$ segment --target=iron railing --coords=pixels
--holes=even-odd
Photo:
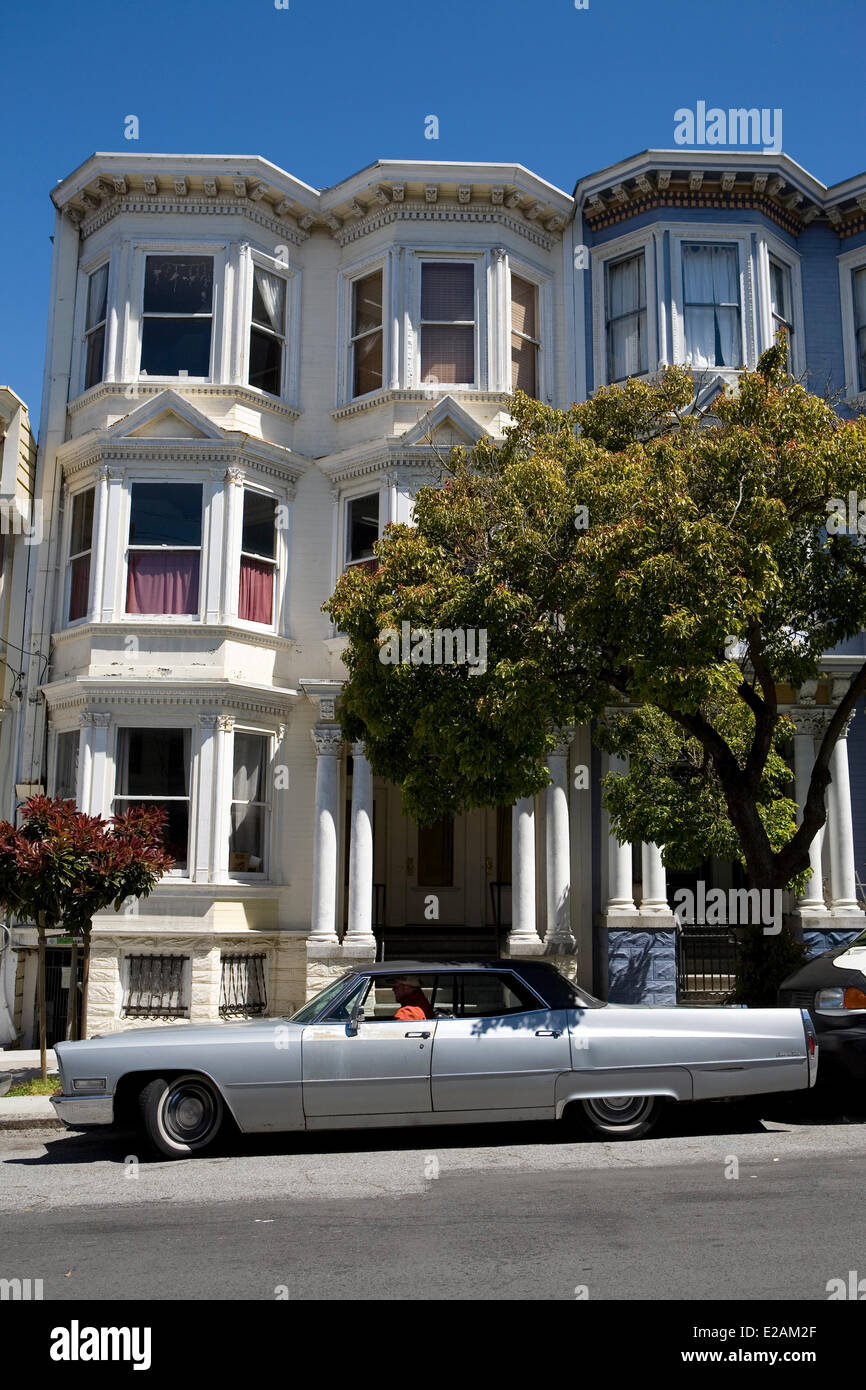
[[[239,954],[221,956],[221,979],[219,1013],[222,1018],[244,1018],[261,1016],[267,1013],[267,996],[265,974],[265,954]]]
[[[723,1000],[733,989],[736,981],[738,945],[735,931],[730,926],[683,924],[677,932],[677,1002],[717,1002]]]
[[[181,955],[134,955],[127,958],[128,980],[126,993],[121,1012],[123,1017],[188,1017],[189,1004],[185,994],[186,967],[189,957]]]

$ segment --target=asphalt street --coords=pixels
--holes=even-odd
[[[827,1299],[827,1281],[866,1271],[866,1225],[862,1197],[866,1124],[826,1115],[758,1121],[734,1106],[684,1108],[663,1137],[630,1143],[565,1142],[555,1125],[469,1127],[451,1130],[238,1138],[221,1156],[177,1163],[146,1160],[137,1154],[134,1135],[90,1136],[18,1131],[0,1136],[0,1277],[42,1278],[45,1299],[531,1299]]]

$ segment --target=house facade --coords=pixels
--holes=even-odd
[[[503,437],[509,392],[518,387],[557,407],[585,397],[602,384],[687,361],[708,397],[771,344],[781,322],[792,336],[794,368],[813,389],[838,391],[844,414],[861,410],[866,394],[866,179],[827,190],[784,155],[702,153],[699,168],[681,152],[648,153],[580,181],[571,196],[518,165],[378,163],[321,192],[257,157],[95,155],[53,190],[56,223],[37,488],[47,530],[32,580],[27,696],[16,755],[19,777],[107,816],[142,801],[165,807],[174,868],[149,898],[96,921],[89,1005],[91,1032],[187,1017],[194,1021],[291,1012],[338,973],[370,959],[544,953],[605,998],[674,1000],[677,988],[676,924],[658,847],[618,845],[601,810],[599,782],[605,766],[587,728],[560,731],[544,795],[421,829],[401,814],[398,790],[373,776],[362,745],[345,746],[337,719],[345,645],[320,609],[346,565],[368,565],[385,524],[409,520],[416,489],[437,477],[437,457],[452,444]],[[860,926],[856,871],[866,832],[852,811],[864,758],[857,719],[836,753],[827,830],[813,848],[817,885],[797,909],[816,949]],[[863,654],[859,643],[827,657],[828,680],[782,696],[796,717],[796,777],[806,778],[817,732]],[[18,927],[18,1035],[32,1037],[35,972],[32,932]],[[720,887],[732,883],[730,865],[706,866]]]

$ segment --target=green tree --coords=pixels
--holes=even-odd
[[[782,752],[792,727],[779,711],[779,689],[820,677],[822,654],[866,627],[866,569],[861,538],[838,528],[831,499],[866,494],[866,421],[841,421],[830,405],[787,377],[784,338],[706,414],[695,409],[693,380],[685,369],[667,368],[657,380],[604,388],[591,400],[561,412],[517,394],[505,442],[452,453],[442,486],[419,491],[413,526],[392,526],[377,547],[379,571],[345,573],[325,607],[349,641],[345,658],[350,674],[341,715],[348,738],[364,738],[374,770],[401,785],[405,811],[424,823],[475,806],[506,804],[543,788],[554,726],[601,720],[600,742],[633,756],[631,773],[605,790],[616,833],[663,843],[668,866],[689,867],[714,851],[740,859],[752,887],[799,888],[808,876],[808,846],[824,822],[831,750],[866,683],[866,664],[854,674],[818,749],[799,827]],[[486,669],[428,663],[420,634],[408,661],[386,665],[382,634],[407,622],[412,630],[475,628],[486,632]]]

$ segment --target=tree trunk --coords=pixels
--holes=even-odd
[[[90,969],[92,924],[88,923],[84,928],[83,935],[82,991],[81,1000],[79,1038],[85,1039],[87,1035],[89,978]]]
[[[38,1026],[40,1057],[41,1077],[43,1081],[47,1080],[47,1060],[46,1035],[47,1031],[46,1016],[46,954],[45,931],[45,913],[39,911],[37,925],[38,947],[37,993]]]
[[[70,981],[68,996],[66,1038],[73,1040],[78,1038],[79,1003],[78,980],[78,938],[73,934],[71,952]]]

